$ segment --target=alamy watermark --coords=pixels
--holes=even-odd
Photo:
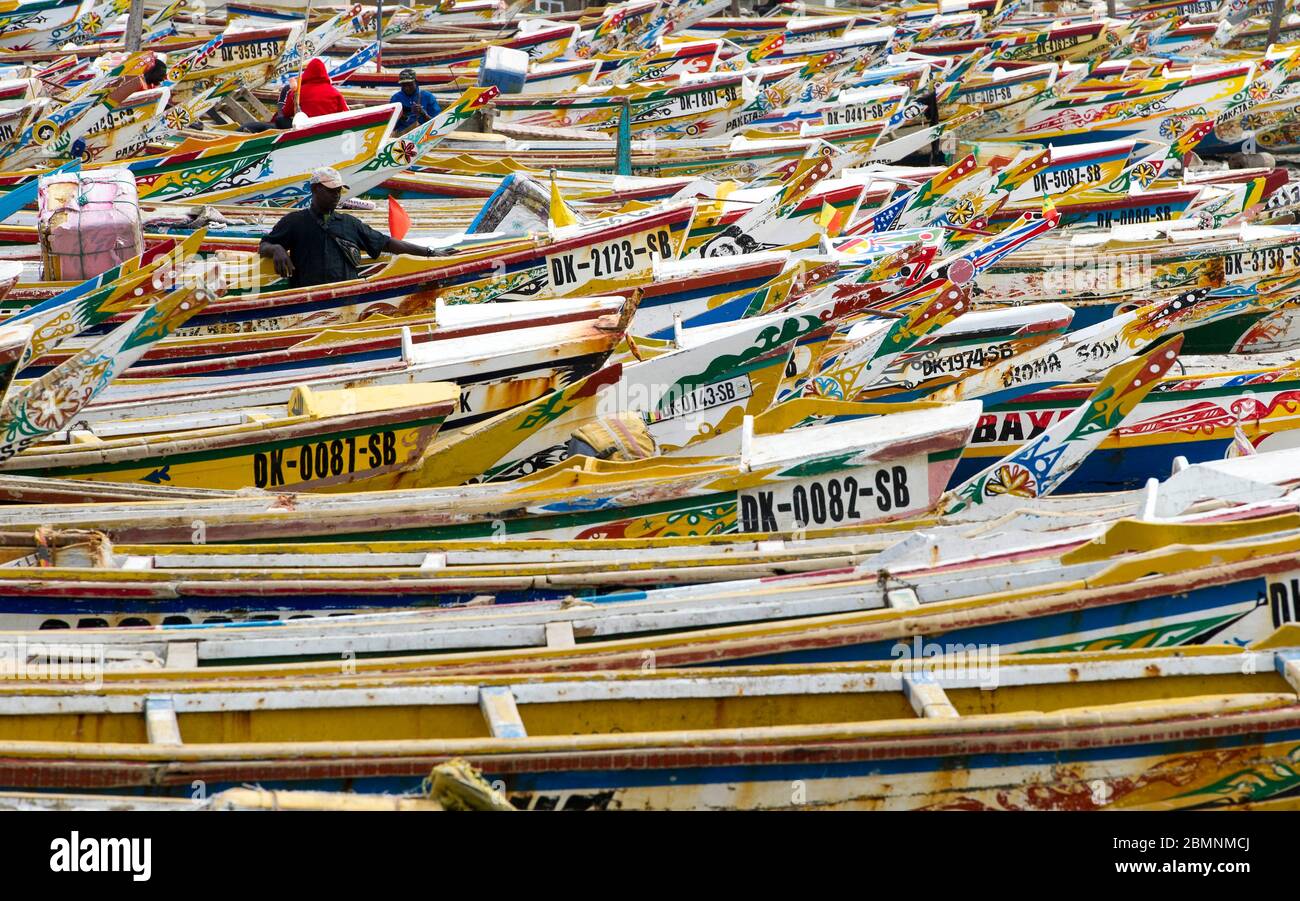
[[[749,377],[741,376],[720,382],[697,385],[686,385],[679,383],[645,384],[620,381],[601,390],[597,396],[596,415],[601,418],[630,413],[638,415],[649,425],[666,420],[674,420],[684,434],[705,435],[713,431],[722,418],[725,409],[745,401],[753,392]]]
[[[73,830],[67,838],[55,838],[50,845],[51,854],[49,864],[51,872],[118,872],[130,874],[133,881],[140,882],[150,881],[151,875],[151,838],[96,838],[82,835]]]
[[[999,684],[1000,646],[995,644],[947,643],[932,642],[915,635],[911,642],[898,642],[890,649],[890,656],[894,658],[890,674],[900,678],[907,676],[916,681],[925,682],[940,680],[974,686],[984,690],[995,690]]]
[[[1053,252],[1052,258],[1042,271],[1043,294],[1049,298],[1088,295],[1103,296],[1121,292],[1149,290],[1155,274],[1154,261],[1149,253],[1105,253],[1068,246]]]
[[[98,643],[29,642],[24,637],[0,644],[0,681],[29,681],[82,682],[95,689],[102,685],[105,666],[105,645]]]

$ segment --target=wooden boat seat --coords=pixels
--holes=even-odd
[[[918,716],[938,718],[958,717],[960,715],[953,706],[943,688],[938,683],[904,675],[902,680],[903,690]]]
[[[589,457],[569,459],[515,480],[519,484],[526,484],[540,492],[615,483],[635,478],[653,479],[676,478],[686,475],[695,478],[714,474],[721,476],[734,471],[734,466],[719,465],[716,458],[686,457],[668,459],[660,458],[632,461],[604,461]]]
[[[305,386],[295,387],[288,406],[290,415],[317,418],[382,411],[398,407],[431,406],[451,402],[459,399],[460,389],[456,384],[447,382],[433,382],[361,387],[335,390],[319,390]]]

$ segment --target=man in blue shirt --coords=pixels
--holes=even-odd
[[[396,133],[401,134],[430,120],[441,112],[440,106],[434,96],[429,92],[419,88],[415,72],[411,69],[404,69],[399,76],[399,84],[401,89],[390,98],[390,102],[402,104],[402,112],[396,126]]]

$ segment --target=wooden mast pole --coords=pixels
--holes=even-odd
[[[1282,18],[1287,5],[1287,0],[1273,0],[1268,34],[1267,43],[1271,45],[1277,42],[1280,34],[1280,27]]]
[[[125,34],[125,47],[128,52],[138,52],[141,48],[144,19],[144,5],[143,0],[131,0]]]

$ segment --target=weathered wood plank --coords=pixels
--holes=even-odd
[[[166,697],[146,697],[144,707],[148,738],[150,744],[179,745],[183,744],[173,700],[170,696]]]
[[[516,704],[514,695],[509,686],[484,686],[479,688],[479,706],[494,738],[525,738],[527,734]]]
[[[905,675],[902,680],[904,693],[918,716],[929,718],[951,718],[959,716],[941,685],[936,682],[913,675]]]

